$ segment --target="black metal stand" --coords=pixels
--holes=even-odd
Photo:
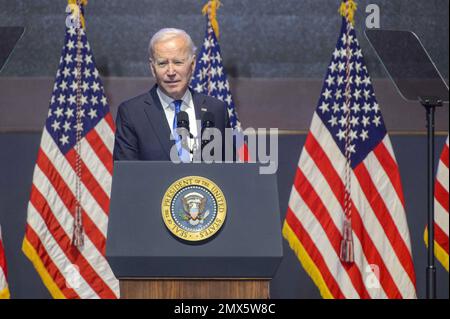
[[[408,101],[418,101],[426,108],[426,116],[428,136],[428,163],[427,167],[428,181],[427,193],[428,197],[428,264],[426,270],[426,296],[429,300],[436,298],[436,274],[434,250],[434,239],[435,235],[434,226],[434,214],[435,158],[434,154],[435,150],[435,115],[436,107],[440,107],[449,101],[449,87],[431,59],[417,35],[410,31],[386,30],[376,30],[372,29],[365,32],[368,39],[375,50],[379,58],[402,97]],[[403,52],[408,52],[407,56]]]
[[[440,107],[444,104],[439,98],[433,97],[420,97],[420,102],[426,108],[427,126],[427,153],[428,157],[427,164],[428,167],[427,172],[427,183],[428,195],[427,199],[428,211],[428,264],[426,270],[426,280],[427,284],[426,291],[426,295],[427,299],[436,299],[436,273],[434,249],[434,196],[435,156],[435,113],[436,107]]]

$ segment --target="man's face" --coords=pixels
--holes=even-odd
[[[153,59],[150,63],[152,73],[155,77],[159,88],[168,96],[174,99],[181,99],[188,88],[195,66],[195,57],[190,57],[188,42],[183,36],[178,36],[173,38],[155,43],[153,51]]]

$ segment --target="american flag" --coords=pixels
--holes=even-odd
[[[4,249],[2,241],[2,236],[1,225],[0,228],[0,299],[8,299],[10,296],[7,280],[7,271],[6,258]]]
[[[23,251],[31,261],[54,298],[117,298],[119,294],[119,285],[105,258],[105,253],[113,164],[113,149],[115,128],[98,70],[96,69],[92,51],[83,28],[66,27],[65,38],[47,117],[36,162],[28,210],[26,233],[23,243]],[[82,222],[84,237],[84,245],[78,246],[73,243],[75,209],[78,197],[81,208]],[[77,147],[77,132],[79,143]],[[79,107],[77,112],[77,100]]]
[[[449,270],[449,137],[447,139],[440,157],[435,184],[435,198],[434,202],[435,208],[435,236],[434,240],[435,244],[434,248],[436,257],[448,272]],[[428,246],[428,232],[426,230],[424,238],[426,243]]]
[[[231,128],[233,129],[236,137],[236,146],[238,158],[243,161],[249,161],[248,147],[244,141],[241,124],[238,118],[233,98],[231,93],[229,84],[224,66],[220,48],[216,35],[208,17],[207,20],[207,26],[204,41],[200,52],[197,58],[195,71],[191,83],[192,89],[199,93],[214,97],[226,103]]]
[[[416,282],[411,253],[410,238],[405,213],[405,205],[399,171],[389,137],[386,130],[353,25],[344,18],[337,45],[328,69],[320,97],[298,165],[282,233],[299,258],[303,266],[318,287],[323,298],[416,298]],[[353,241],[354,262],[343,259],[341,249],[347,217],[351,220],[350,237]]]

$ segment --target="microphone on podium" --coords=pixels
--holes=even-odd
[[[193,135],[190,132],[190,127],[189,118],[188,114],[184,111],[180,111],[177,115],[177,125],[176,134],[178,135],[178,139],[181,145],[182,151],[181,149],[182,153],[180,156],[185,157],[182,161],[187,162],[185,161],[190,161],[190,159],[188,159],[188,155],[192,152],[189,146],[189,139],[193,139]]]
[[[214,139],[214,136],[211,135],[212,132],[210,132],[212,128],[215,128],[215,118],[213,113],[209,112],[205,112],[203,115],[202,119],[201,136],[201,151],[203,156],[203,151],[204,147]],[[211,154],[207,154],[214,157],[214,150],[212,150]]]

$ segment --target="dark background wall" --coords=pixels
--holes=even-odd
[[[232,89],[243,125],[254,127],[277,127],[283,130],[280,140],[278,177],[281,214],[283,220],[298,158],[319,96],[324,75],[339,32],[340,18],[337,12],[339,0],[223,0],[224,5],[219,12],[222,51],[226,68],[231,78]],[[0,215],[10,271],[11,296],[22,298],[49,298],[48,293],[30,264],[20,251],[26,216],[26,208],[41,131],[47,114],[48,103],[64,37],[65,0],[20,0],[16,1],[0,0],[0,26],[23,25],[26,30],[8,64],[0,75]],[[376,0],[359,2],[356,27],[386,123],[392,137],[403,180],[419,296],[424,298],[426,253],[422,238],[426,217],[425,135],[424,112],[418,104],[403,101],[380,66],[363,35],[366,4],[377,3],[381,10],[381,26],[385,28],[413,30],[419,35],[441,73],[448,79],[449,49],[449,2],[445,0]],[[205,1],[187,0],[162,0],[96,1],[90,0],[86,14],[89,39],[105,84],[106,93],[114,115],[120,102],[149,88],[153,81],[149,78],[146,64],[148,39],[153,32],[168,25],[186,29],[199,46],[203,40],[205,23],[200,11]],[[285,242],[283,261],[272,284],[271,293],[273,298],[319,298],[318,292]],[[448,131],[448,105],[438,111],[437,128],[440,134],[436,149],[441,149]],[[438,264],[438,294],[442,299],[449,296],[448,273]]]
[[[311,77],[322,78],[336,41],[337,33],[341,20],[337,10],[341,0],[224,0],[218,14],[221,33],[221,46],[229,74],[234,77],[268,78],[287,77],[294,78]],[[205,0],[90,0],[86,12],[88,35],[102,76],[147,76],[147,47],[150,36],[160,28],[170,26],[183,28],[191,34],[196,44],[200,46],[204,37],[205,21],[200,12]],[[26,27],[26,32],[9,64],[3,72],[3,76],[54,76],[64,35],[65,8],[67,0],[0,0],[0,26],[22,25]],[[435,61],[440,71],[448,78],[449,28],[449,0],[358,0],[359,8],[356,20],[356,26],[373,77],[385,76],[362,35],[365,25],[365,9],[368,4],[379,4],[381,11],[381,27],[388,29],[408,29],[417,33]]]

